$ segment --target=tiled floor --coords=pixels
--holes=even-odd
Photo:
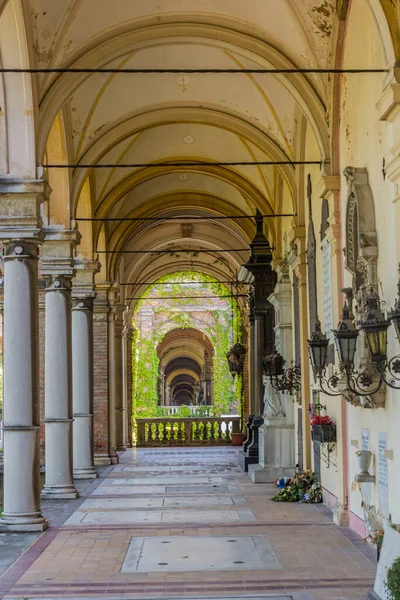
[[[70,513],[65,512],[62,524],[58,519],[0,580],[0,595],[7,598],[100,598],[167,599],[262,598],[305,600],[356,600],[364,598],[373,585],[375,568],[372,550],[349,531],[335,527],[324,506],[274,503],[270,501],[275,489],[270,485],[254,485],[240,469],[237,460],[239,450],[232,448],[130,450],[122,455],[120,464],[106,470],[79,501],[74,501]]]

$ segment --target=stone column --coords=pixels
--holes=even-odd
[[[115,344],[114,349],[115,355],[114,359],[115,363],[115,378],[114,382],[115,388],[115,409],[116,413],[115,417],[116,421],[116,446],[117,452],[126,451],[125,434],[125,412],[123,387],[124,373],[125,371],[123,363],[123,344],[124,346],[123,331],[124,325],[122,315],[122,311],[121,307],[118,307],[117,318],[114,325],[115,337]]]
[[[117,401],[116,397],[117,387],[116,380],[120,373],[117,367],[116,354],[116,332],[115,325],[117,316],[116,304],[119,298],[119,291],[114,287],[110,287],[108,294],[109,309],[108,318],[108,407],[109,441],[109,448],[111,464],[118,464],[119,460],[117,452],[117,419],[116,415]]]
[[[97,473],[94,467],[93,448],[93,325],[93,293],[82,294],[73,289],[72,318],[72,363],[73,385],[73,474],[75,479],[93,479],[97,477]]]
[[[72,323],[71,300],[72,279],[74,275],[72,252],[78,237],[76,231],[63,231],[47,230],[45,242],[43,247],[41,271],[46,281],[45,314],[45,430],[46,444],[45,448],[46,466],[45,486],[42,491],[42,497],[61,499],[74,499],[79,495],[74,485],[72,465]]]
[[[41,511],[40,498],[40,460],[39,439],[40,435],[39,392],[38,299],[38,246],[43,240],[41,229],[40,206],[51,190],[44,181],[22,181],[0,180],[0,238],[3,243],[4,307],[3,356],[4,380],[3,385],[4,510],[0,523],[3,529],[11,531],[44,531],[48,524]]]
[[[4,242],[4,377],[3,392],[4,398],[3,415],[4,481],[4,511],[0,523],[2,527],[12,531],[42,531],[47,528],[47,523],[41,512],[40,500],[39,441],[40,427],[39,423],[38,350],[38,256],[39,230],[35,237]],[[1,197],[0,206],[4,205]]]
[[[130,347],[132,343],[132,314],[130,310],[126,309],[124,316],[124,323],[122,347],[123,351],[122,355],[123,373],[123,417],[124,421],[123,426],[123,442],[126,447],[131,447],[131,437],[130,432],[132,420],[132,411],[131,400],[132,390],[129,384],[131,376],[132,364]]]

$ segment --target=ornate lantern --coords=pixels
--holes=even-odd
[[[321,332],[321,324],[319,319],[316,324],[316,328],[311,337],[308,341],[310,362],[312,367],[316,372],[320,372],[324,371],[326,365],[327,357],[327,353],[329,342],[325,335]]]
[[[346,301],[343,310],[341,319],[336,330],[334,330],[335,343],[339,359],[339,360],[343,365],[346,370],[354,368],[354,361],[357,345],[357,341],[359,333],[358,329],[354,326],[354,317],[352,313],[347,300]]]
[[[226,355],[230,372],[233,378],[237,375],[241,375],[243,371],[243,367],[245,358],[246,350],[242,344],[237,343],[231,347],[229,351]]]
[[[388,338],[387,331],[391,321],[387,320],[380,307],[380,298],[372,288],[369,291],[366,302],[366,308],[364,317],[360,322],[360,329],[365,332],[371,355],[372,361],[379,365],[387,362],[387,340]]]

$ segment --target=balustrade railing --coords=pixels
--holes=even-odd
[[[221,445],[230,444],[232,440],[231,434],[236,433],[240,431],[240,417],[194,417],[192,418],[156,418],[136,419],[136,438],[138,447],[182,446],[197,445]]]

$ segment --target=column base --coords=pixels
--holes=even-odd
[[[294,469],[293,467],[288,468],[272,467],[265,467],[260,464],[253,464],[249,466],[248,471],[248,475],[251,480],[255,483],[274,483],[278,479],[285,477],[293,477]]]
[[[61,487],[55,486],[45,485],[42,490],[41,497],[45,499],[52,499],[56,500],[58,499],[62,500],[67,499],[75,499],[79,497],[79,493],[74,486],[69,487],[63,486],[59,486]]]
[[[94,468],[95,467],[83,467],[79,468],[78,466],[73,472],[73,478],[76,479],[95,479],[99,476]]]
[[[253,456],[249,456],[247,452],[245,452],[239,454],[239,464],[243,470],[243,471],[247,473],[249,468],[249,465],[258,463],[258,456],[254,457]]]
[[[116,465],[119,464],[119,456],[116,454],[112,454],[111,456],[110,454],[111,463],[112,465]]]
[[[345,527],[349,526],[349,515],[347,507],[344,506],[338,502],[331,508],[333,515],[333,520],[335,524],[341,527]]]
[[[31,515],[15,516],[3,514],[0,520],[0,531],[17,532],[42,532],[46,530],[49,525],[46,519],[39,513],[34,513]]]
[[[124,444],[117,446],[117,452],[125,452],[127,450],[127,446]]]
[[[100,453],[94,455],[94,465],[97,466],[109,466],[112,464],[110,455],[108,454],[100,454]]]

